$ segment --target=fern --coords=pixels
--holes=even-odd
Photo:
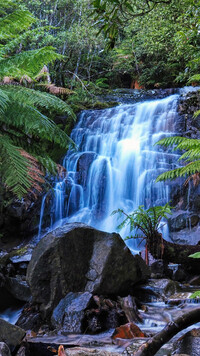
[[[2,182],[10,189],[20,198],[26,194],[27,190],[31,188],[31,180],[28,174],[28,170],[29,164],[27,159],[21,155],[19,148],[13,145],[9,138],[10,137],[0,135],[0,149],[2,157],[6,157],[6,159],[2,159],[0,163],[1,164]]]
[[[43,184],[45,183],[44,174],[48,173],[55,174],[63,170],[52,159],[51,154],[48,154],[49,145],[53,143],[57,150],[66,149],[74,145],[73,141],[68,137],[66,133],[57,126],[54,121],[44,114],[48,112],[51,116],[52,113],[67,114],[70,120],[76,118],[70,107],[60,99],[50,94],[22,87],[19,85],[1,85],[0,90],[0,171],[3,184],[20,198],[26,195],[27,191],[31,191],[34,195],[41,191]],[[0,78],[4,78],[4,82],[12,83],[12,78],[16,79],[27,78],[32,82],[37,77],[44,65],[63,57],[56,53],[53,47],[46,47],[35,50],[23,51],[19,53],[15,53],[16,46],[19,41],[27,38],[27,33],[30,35],[32,31],[28,28],[36,20],[30,13],[22,8],[16,10],[16,4],[11,0],[0,1],[0,16],[3,15],[0,19],[0,40],[2,43],[0,46]],[[23,30],[28,30],[25,34]],[[9,8],[9,14],[6,13]]]
[[[182,160],[186,165],[182,167],[172,170],[163,173],[157,177],[156,182],[170,179],[171,180],[172,180],[179,177],[190,176],[192,175],[200,172],[200,140],[196,139],[191,139],[183,137],[175,136],[176,137],[171,137],[165,138],[155,143],[166,147],[173,146],[174,146],[174,149],[179,150],[185,150],[185,152],[180,156],[179,161]]]
[[[11,38],[15,37],[15,35],[29,28],[32,23],[36,21],[34,17],[29,11],[25,10],[16,10],[0,19],[0,40],[7,40]]]
[[[195,82],[200,82],[200,74],[196,74],[192,76],[191,76],[188,81],[188,84]]]
[[[51,110],[57,113],[67,114],[74,120],[76,120],[76,117],[70,106],[60,99],[50,94],[46,93],[40,91],[27,88],[12,86],[4,86],[3,89],[4,93],[7,93],[7,95],[11,95],[14,101],[19,101],[32,106],[36,106],[39,108],[43,108],[47,110]]]
[[[194,118],[196,119],[200,114],[200,110],[197,110],[194,114]]]
[[[142,207],[144,206],[139,206],[134,212],[130,214],[126,214],[122,209],[115,210],[112,214],[113,215],[117,213],[119,217],[125,216],[125,219],[117,226],[119,231],[127,225],[131,226],[130,227],[130,232],[134,230],[134,236],[128,237],[126,239],[135,238],[144,238],[148,240],[158,232],[159,225],[162,219],[165,218],[167,219],[169,214],[171,214],[171,208],[168,203],[163,206],[159,206],[151,207],[146,210]]]
[[[53,47],[49,46],[34,50],[25,51],[18,54],[13,55],[8,58],[2,58],[0,61],[0,77],[9,76],[19,79],[24,75],[28,75],[31,78],[36,78],[38,75],[41,69],[45,64],[50,63],[58,59],[64,58],[62,55],[56,53]]]
[[[5,111],[7,107],[9,102],[9,98],[8,97],[4,91],[0,89],[0,113],[2,116]]]

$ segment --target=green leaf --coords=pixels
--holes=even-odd
[[[200,258],[200,252],[197,252],[191,255],[189,255],[189,257],[196,258]]]
[[[190,297],[192,299],[196,298],[200,298],[200,291],[197,291],[193,293]]]

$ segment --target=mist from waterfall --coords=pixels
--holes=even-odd
[[[169,186],[161,182],[154,183],[158,174],[172,168],[172,164],[176,163],[178,155],[166,152],[154,144],[160,139],[174,134],[174,124],[177,113],[177,102],[180,95],[172,95],[167,98],[128,105],[123,105],[103,110],[90,110],[82,112],[78,122],[72,132],[71,137],[77,145],[77,151],[69,151],[65,157],[63,163],[68,173],[64,179],[56,182],[54,189],[55,194],[51,208],[52,214],[51,218],[52,222],[50,229],[60,226],[66,222],[82,222],[104,231],[113,232],[118,224],[117,216],[111,216],[112,211],[119,208],[124,209],[125,213],[130,213],[140,205],[144,205],[145,209],[154,205],[164,205],[169,199]],[[133,250],[137,250],[137,242],[133,240],[129,245]],[[119,233],[124,237],[130,233],[125,229]],[[42,217],[44,209],[44,203],[41,210],[40,233],[42,224]],[[167,238],[167,225],[164,233]]]

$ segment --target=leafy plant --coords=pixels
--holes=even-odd
[[[1,125],[0,132],[0,150],[1,154],[0,167],[2,182],[15,194],[20,198],[24,196],[28,190],[33,189],[40,192],[40,184],[44,182],[44,175],[47,171],[52,174],[57,174],[57,165],[52,159],[50,153],[47,152],[48,145],[51,143],[66,150],[69,146],[74,144],[67,134],[54,123],[55,122],[41,112],[45,111],[61,113],[66,113],[75,119],[75,116],[68,105],[58,98],[52,95],[34,90],[17,86],[2,86],[0,90],[0,109],[1,113],[0,120]]]
[[[127,239],[134,238],[141,238],[146,239],[148,245],[152,240],[159,232],[158,232],[160,225],[161,221],[163,218],[167,219],[169,214],[172,214],[170,205],[167,203],[163,206],[159,206],[151,207],[145,210],[143,206],[139,206],[134,212],[130,214],[126,214],[122,209],[120,209],[113,211],[112,215],[118,214],[120,218],[125,215],[125,218],[118,226],[119,231],[127,225],[130,227],[130,232],[134,231],[134,236],[127,237]]]
[[[185,152],[180,156],[179,161],[184,161],[182,162],[186,164],[182,167],[178,168],[163,173],[157,177],[156,182],[165,180],[164,181],[169,179],[172,180],[178,177],[189,176],[194,175],[200,173],[200,140],[196,139],[184,138],[186,137],[173,136],[175,137],[171,137],[165,138],[157,142],[156,144],[159,145],[166,147],[173,146],[175,150],[184,150]]]
[[[200,258],[200,252],[197,252],[193,254],[188,257],[196,258]]]
[[[1,125],[0,130],[0,164],[1,182],[16,195],[21,199],[30,189],[34,194],[41,191],[41,186],[45,181],[44,177],[47,172],[53,173],[57,173],[57,165],[53,160],[50,152],[48,153],[50,144],[60,148],[67,149],[69,145],[73,145],[72,141],[63,130],[58,127],[53,120],[46,116],[47,111],[50,116],[56,113],[67,114],[70,118],[75,119],[75,115],[69,106],[57,97],[46,93],[27,88],[24,88],[19,85],[14,85],[14,80],[18,80],[25,75],[28,79],[33,80],[43,66],[61,57],[52,47],[45,47],[30,51],[26,51],[21,48],[17,50],[16,47],[22,35],[26,30],[30,32],[29,28],[36,20],[32,14],[21,6],[16,9],[16,4],[13,0],[5,1],[0,0],[0,4],[4,10],[0,15],[0,77],[3,81],[0,88],[0,121]],[[8,82],[10,85],[3,85]]]

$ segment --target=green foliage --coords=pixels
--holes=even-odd
[[[0,77],[2,78],[5,76],[10,76],[14,78],[19,79],[25,75],[27,75],[31,78],[36,78],[43,66],[47,63],[51,63],[57,59],[61,59],[63,57],[56,53],[54,47],[45,47],[40,49],[21,52],[21,53],[13,55],[8,58],[2,58],[0,61]]]
[[[143,16],[147,14],[153,10],[159,3],[169,4],[172,0],[147,0],[149,1],[143,0],[138,1],[122,0],[93,0],[91,1],[93,8],[95,14],[96,12],[96,17],[95,19],[100,26],[99,32],[104,31],[105,37],[109,40],[108,44],[108,48],[113,48],[115,44],[117,37],[119,33],[119,25],[124,25],[128,21],[132,20],[137,17]]]
[[[162,219],[164,218],[167,219],[169,214],[171,214],[171,208],[168,203],[163,206],[159,206],[151,207],[145,210],[143,206],[139,206],[134,212],[130,214],[126,214],[122,209],[115,210],[112,214],[113,215],[117,213],[120,217],[125,216],[125,219],[118,226],[119,231],[127,225],[130,227],[130,232],[134,230],[134,236],[128,237],[126,238],[144,238],[149,241],[151,237],[155,236],[158,232],[158,229]]]
[[[197,76],[200,71],[199,46],[199,30],[200,2],[195,0],[184,0],[180,2],[174,0],[168,1],[140,1],[134,0],[122,1],[90,1],[93,5],[96,16],[96,25],[105,35],[108,47],[115,47],[117,52],[113,53],[114,67],[114,72],[121,71],[124,66],[124,74],[129,74],[131,78],[137,80],[146,87],[162,87],[177,86],[177,83],[185,84],[199,81]],[[125,54],[119,61],[119,54],[121,50]]]
[[[64,102],[57,97],[43,92],[15,85],[1,85],[0,92],[0,170],[2,183],[15,194],[18,198],[22,198],[30,189],[34,194],[41,191],[41,186],[44,182],[44,175],[48,172],[54,174],[58,172],[57,166],[52,157],[52,150],[48,147],[53,145],[57,149],[66,149],[70,146],[74,147],[74,143],[63,130],[56,125],[52,118],[57,114],[66,114],[69,118],[68,123],[76,118],[71,108]],[[56,53],[52,47],[48,46],[41,48],[27,51],[20,49],[17,52],[15,46],[25,30],[31,33],[29,26],[37,21],[28,10],[19,5],[17,10],[15,1],[5,1],[3,7],[4,11],[1,12],[0,25],[0,78],[8,76],[18,80],[24,75],[30,79],[36,77],[44,65],[63,57]],[[11,40],[11,47],[8,46]],[[50,118],[46,115],[47,111]]]
[[[29,164],[28,160],[20,154],[19,147],[15,146],[12,142],[8,136],[0,134],[0,147],[1,157],[0,166],[1,178],[4,184],[12,190],[14,194],[16,194],[19,198],[25,195],[27,191],[31,186],[31,180],[28,174],[28,170]]]
[[[200,252],[197,252],[191,255],[189,255],[189,257],[196,258],[200,258]]]
[[[73,142],[62,129],[61,129],[49,118],[39,110],[45,110],[63,113],[71,113],[71,109],[60,99],[49,94],[17,86],[2,86],[0,93],[0,102],[3,109],[0,119],[1,125],[0,133],[1,141],[1,164],[0,168],[2,175],[2,180],[7,187],[13,191],[18,197],[22,197],[25,193],[35,181],[29,173],[31,163],[29,158],[21,156],[19,149],[22,149],[30,153],[45,170],[52,174],[57,173],[57,167],[47,152],[48,143],[56,144],[66,150],[70,145],[74,146]]]
[[[185,152],[180,156],[179,161],[182,160],[181,161],[186,164],[182,167],[176,169],[165,172],[158,176],[156,182],[170,179],[174,179],[178,177],[189,176],[200,172],[200,140],[196,139],[191,139],[183,137],[175,136],[176,137],[171,137],[165,138],[157,142],[156,144],[159,145],[166,147],[172,146],[177,150],[185,150]]]
[[[23,37],[25,32],[28,31],[30,37],[31,33],[30,26],[36,22],[36,18],[26,9],[19,5],[18,4],[19,9],[15,9],[15,2],[12,1],[7,2],[8,8],[4,7],[9,13],[4,12],[4,16],[0,17],[0,78],[7,76],[19,79],[24,75],[27,75],[32,78],[36,77],[44,65],[62,58],[61,54],[56,53],[54,48],[51,46],[45,46],[45,47],[32,50],[23,50]]]
[[[28,28],[32,23],[36,21],[36,20],[32,14],[28,11],[19,9],[1,18],[0,19],[0,41],[14,38],[15,36]],[[1,6],[1,1],[0,4]]]
[[[196,298],[200,298],[200,291],[197,291],[193,293],[190,297],[192,299]]]

